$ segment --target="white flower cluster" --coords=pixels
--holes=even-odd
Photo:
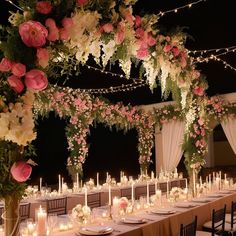
[[[72,215],[73,219],[77,220],[79,223],[83,223],[90,217],[91,213],[91,209],[87,206],[82,206],[81,204],[77,204],[72,210]]]
[[[18,102],[14,104],[9,104],[8,110],[0,113],[0,139],[17,143],[19,145],[25,146],[30,142],[36,138],[36,134],[34,131],[34,122],[32,110],[32,106],[34,98],[33,92],[27,91],[24,96],[21,97],[22,101],[23,102]]]

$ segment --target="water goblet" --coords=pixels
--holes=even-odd
[[[48,217],[47,221],[50,232],[53,232],[55,227],[56,227],[58,221],[58,217],[57,214],[49,214]]]

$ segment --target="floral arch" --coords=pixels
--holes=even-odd
[[[75,89],[57,87],[56,85],[38,93],[34,105],[34,110],[36,115],[45,115],[51,111],[53,111],[61,118],[69,117],[70,122],[66,128],[66,133],[70,155],[68,159],[68,168],[71,174],[78,172],[82,173],[82,165],[85,161],[88,151],[88,146],[86,140],[89,133],[89,126],[95,122],[104,123],[110,127],[114,126],[118,129],[128,130],[132,128],[136,128],[138,133],[138,139],[139,163],[141,167],[147,167],[151,161],[151,150],[153,146],[154,132],[152,119],[145,113],[135,107],[125,106],[120,103],[113,105],[101,98],[95,98],[86,93],[82,93]]]

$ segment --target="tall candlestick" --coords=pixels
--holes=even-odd
[[[167,179],[167,200],[169,197],[169,181]]]
[[[155,194],[157,191],[157,179],[155,179]]]
[[[227,176],[225,172],[224,177],[225,182],[227,179],[227,177],[225,176]]]
[[[61,191],[61,175],[59,173],[58,178],[58,192],[60,195]]]
[[[150,203],[149,198],[149,182],[147,180],[147,204],[149,204]]]
[[[202,186],[202,177],[200,175],[200,186]]]
[[[76,176],[76,185],[78,191],[79,188],[79,175],[77,171]]]
[[[97,187],[99,187],[99,173],[97,171]]]
[[[151,171],[151,180],[155,179],[154,178],[154,173],[155,172]]]
[[[108,192],[109,198],[108,205],[111,206],[111,186],[109,184],[108,188]]]
[[[188,188],[188,182],[187,178],[185,179],[186,189]]]
[[[131,199],[133,205],[134,203],[134,182],[132,182],[131,196]]]
[[[37,216],[37,223],[38,227],[37,230],[38,236],[45,236],[46,234],[46,224],[47,214],[42,208],[40,204],[39,210]]]
[[[85,197],[85,205],[87,208],[87,187],[85,185],[85,191],[84,189]]]
[[[42,178],[40,177],[39,192],[40,191],[41,193],[42,187]]]
[[[196,184],[195,173],[195,169],[193,169],[193,191],[195,197],[196,195]]]

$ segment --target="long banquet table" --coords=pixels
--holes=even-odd
[[[197,228],[200,229],[203,224],[211,218],[211,214],[213,209],[217,209],[222,208],[225,203],[227,207],[227,211],[230,211],[231,202],[236,199],[236,192],[230,192],[232,193],[225,194],[221,197],[207,197],[211,202],[203,203],[196,203],[195,202],[196,206],[191,208],[179,208],[175,206],[172,207],[176,212],[170,215],[160,215],[151,213],[147,210],[138,213],[142,218],[146,219],[146,223],[142,224],[130,224],[116,223],[112,221],[107,221],[106,224],[114,228],[114,232],[113,230],[112,235],[127,236],[175,236],[179,235],[180,225],[182,223],[186,224],[193,220],[194,216],[198,216],[198,223]],[[53,236],[68,236],[75,235],[76,232],[78,232],[78,229],[73,229],[73,230],[61,232],[57,232],[53,233]]]

